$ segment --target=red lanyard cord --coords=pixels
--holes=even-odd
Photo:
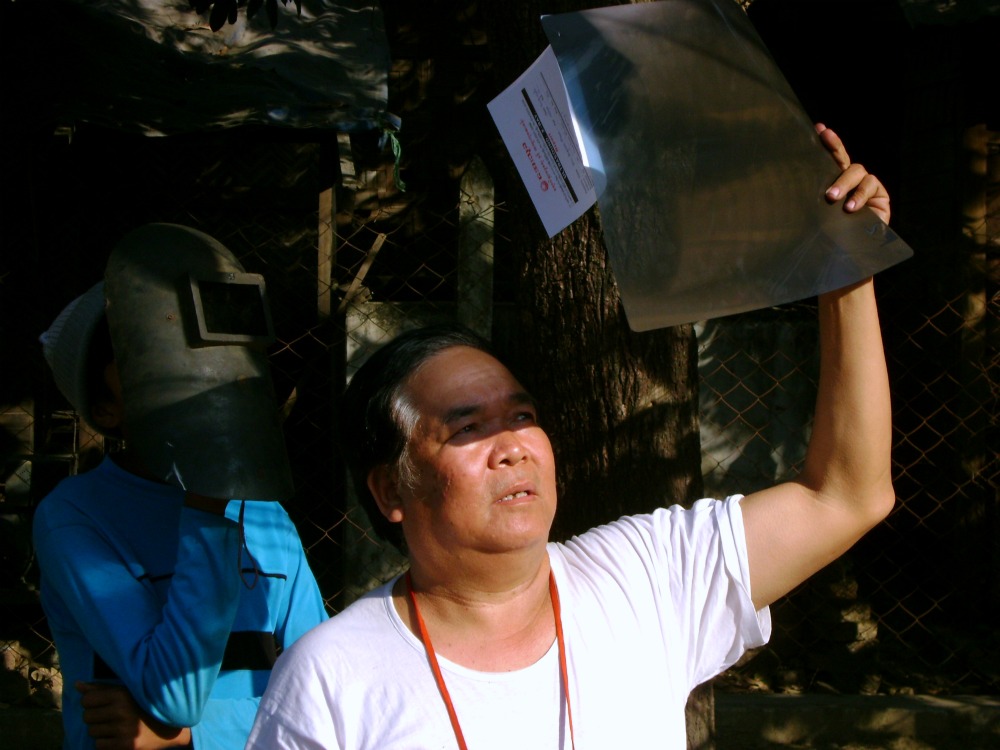
[[[413,605],[420,636],[425,648],[432,671],[445,704],[460,750],[468,750],[451,697],[444,680],[434,649],[419,608],[412,584],[412,580],[408,570],[405,578],[409,597]],[[549,588],[553,609],[558,647],[560,671],[563,691],[565,695],[571,742],[571,747],[575,750],[575,742],[565,649],[565,641],[562,628],[560,603],[554,575],[550,571],[549,580]]]
[[[571,703],[570,698],[570,688],[566,656],[565,639],[563,633],[560,601],[558,591],[553,573],[550,570],[549,583],[550,593],[553,609],[559,656],[559,663],[563,689],[566,699],[567,714],[570,732],[571,748],[575,750],[575,738]]]

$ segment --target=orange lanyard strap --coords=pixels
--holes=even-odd
[[[550,593],[553,608],[558,647],[559,663],[563,689],[566,700],[567,714],[570,732],[571,748],[575,750],[575,738],[570,697],[570,686],[567,667],[565,643],[562,626],[561,609],[558,591],[554,576],[550,569],[549,583]]]
[[[434,649],[419,608],[412,584],[412,580],[408,570],[406,577],[407,590],[414,609],[420,636],[425,648],[433,674],[445,704],[460,750],[468,750],[453,703],[441,672]],[[575,742],[565,650],[565,642],[562,629],[560,601],[554,576],[550,570],[549,589],[553,608],[559,655],[559,663],[563,690],[566,700],[571,742],[571,746],[575,749]]]
[[[441,672],[436,655],[419,608],[413,588],[410,572],[407,570],[406,577],[407,590],[414,609],[421,639],[425,647],[429,662],[440,692],[444,700],[447,710],[460,750],[467,750],[467,745],[464,738],[453,703]]]

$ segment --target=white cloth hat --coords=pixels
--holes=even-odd
[[[91,406],[87,391],[86,372],[87,360],[94,332],[105,311],[104,284],[102,280],[68,304],[51,325],[40,337],[44,356],[50,367],[57,387],[85,423],[96,431],[91,415]]]

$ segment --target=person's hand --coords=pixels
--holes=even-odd
[[[81,694],[84,721],[87,725],[89,735],[94,738],[96,750],[158,750],[162,748],[189,746],[191,741],[190,729],[168,726],[154,719],[141,710],[127,689],[121,686],[77,681],[74,686]]]
[[[860,164],[852,163],[840,138],[835,132],[821,123],[817,123],[815,127],[821,141],[842,171],[838,178],[828,189],[826,193],[827,200],[832,203],[844,199],[844,210],[850,213],[856,212],[866,205],[875,212],[884,223],[888,224],[890,217],[890,201],[888,193],[880,181]]]

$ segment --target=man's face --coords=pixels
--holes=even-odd
[[[124,436],[125,427],[124,422],[124,401],[120,377],[116,364],[113,360],[104,367],[103,377],[105,388],[103,393],[96,394],[95,399],[91,406],[91,417],[100,428],[111,435],[120,434]]]
[[[408,446],[413,478],[410,483],[396,482],[399,514],[386,513],[390,520],[400,520],[413,558],[417,561],[423,555],[460,555],[467,551],[503,552],[545,545],[556,508],[554,459],[548,437],[538,424],[534,401],[501,363],[486,353],[467,347],[453,347],[437,354],[423,364],[404,386],[404,393],[419,417]]]

